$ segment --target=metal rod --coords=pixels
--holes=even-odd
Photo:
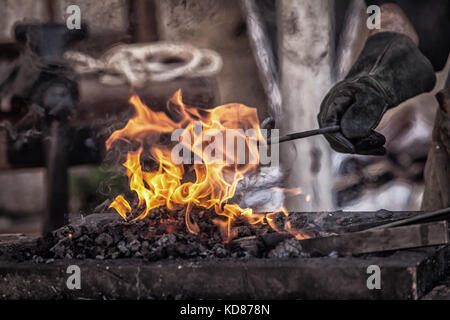
[[[396,227],[410,224],[414,223],[427,221],[434,220],[443,220],[448,217],[445,216],[450,215],[450,207],[446,208],[445,208],[429,212],[425,212],[416,216],[409,218],[403,219],[386,224],[381,225],[368,229],[369,230],[373,230],[387,228]]]
[[[282,136],[277,139],[278,138],[273,138],[267,142],[270,144],[273,144],[280,143],[293,140],[300,139],[316,135],[339,132],[340,128],[339,126],[334,126],[330,127],[325,127],[323,128],[306,131],[289,134]]]
[[[70,142],[68,136],[68,124],[64,121],[53,120],[49,127],[49,139],[46,139],[47,147],[46,157],[47,175],[47,210],[44,216],[43,230],[43,234],[57,229],[69,223],[68,215],[69,211],[68,205],[69,201],[68,170],[69,165],[68,150]]]

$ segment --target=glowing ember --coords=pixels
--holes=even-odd
[[[257,170],[259,163],[259,153],[258,144],[265,143],[259,125],[256,109],[239,104],[229,104],[206,110],[185,106],[179,89],[170,100],[171,105],[175,106],[174,112],[176,121],[163,112],[154,112],[141,102],[138,96],[131,96],[130,103],[134,106],[135,114],[122,129],[115,131],[106,142],[108,150],[116,140],[136,141],[140,143],[139,150],[127,153],[127,159],[124,163],[131,190],[136,192],[139,201],[138,208],[144,208],[135,219],[142,219],[150,215],[152,209],[163,206],[172,211],[181,206],[185,207],[185,221],[187,229],[194,234],[199,234],[199,227],[190,215],[193,205],[213,210],[219,217],[213,221],[218,225],[228,241],[235,236],[231,224],[239,217],[244,217],[251,224],[267,223],[278,232],[273,221],[274,215],[281,213],[288,215],[284,207],[275,212],[266,214],[253,212],[251,208],[240,208],[238,204],[229,203],[235,193],[238,182],[251,170]],[[177,129],[180,133],[178,149],[167,145],[163,146],[154,144],[147,151],[159,164],[158,170],[151,172],[143,171],[141,164],[141,155],[145,152],[143,140],[151,136],[158,137],[162,134],[173,134]],[[127,221],[132,212],[131,204],[120,194],[110,205]],[[186,181],[184,163],[193,159],[195,178],[192,182]],[[306,237],[297,231],[296,238]],[[238,149],[235,143],[244,148]],[[232,136],[228,135],[230,131],[234,132]],[[179,161],[181,152],[183,161]]]

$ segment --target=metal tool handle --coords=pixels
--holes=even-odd
[[[280,143],[293,140],[300,139],[316,135],[331,133],[339,132],[340,130],[340,126],[332,126],[330,127],[326,127],[318,129],[289,134],[282,136],[277,139],[273,138],[268,141],[268,144],[273,144]]]

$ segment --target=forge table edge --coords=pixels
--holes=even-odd
[[[195,299],[418,299],[427,293],[444,276],[447,266],[448,246],[441,246],[398,251],[384,256],[367,255],[358,257],[284,259],[250,259],[246,261],[226,259],[204,260],[167,260],[152,262],[135,259],[97,260],[57,260],[52,263],[16,262],[0,260],[0,299]],[[81,273],[81,289],[68,289],[66,280],[72,275],[66,271],[71,264],[79,266]],[[381,289],[368,289],[367,280],[371,275],[366,268],[371,265],[379,266],[381,271]]]

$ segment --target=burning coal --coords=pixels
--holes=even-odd
[[[163,112],[156,112],[147,107],[137,96],[131,96],[130,101],[135,110],[135,114],[122,129],[113,132],[106,143],[108,150],[117,139],[139,144],[137,150],[128,153],[124,165],[129,180],[130,190],[136,193],[138,200],[137,208],[133,209],[123,195],[118,195],[110,205],[126,220],[137,220],[152,216],[152,208],[165,207],[176,215],[180,207],[185,207],[184,218],[188,231],[197,235],[201,229],[190,215],[194,206],[213,210],[217,216],[213,221],[220,228],[225,240],[229,241],[237,235],[232,224],[237,219],[243,218],[252,225],[267,224],[278,231],[273,220],[277,214],[289,215],[284,207],[270,213],[259,213],[250,208],[241,208],[238,204],[230,203],[235,194],[238,183],[250,172],[254,172],[259,168],[261,149],[267,150],[267,145],[260,127],[256,109],[238,103],[219,106],[212,109],[200,109],[187,106],[182,101],[181,91],[179,89],[169,101],[168,106],[171,116]],[[179,142],[176,146],[153,143],[145,143],[150,137],[157,138],[168,133]],[[153,171],[144,171],[141,159],[146,151],[158,162],[158,169]],[[186,162],[190,163],[193,155],[194,179],[188,179],[185,169]],[[300,231],[288,230],[300,238],[308,237]],[[229,134],[230,129],[234,134]]]

